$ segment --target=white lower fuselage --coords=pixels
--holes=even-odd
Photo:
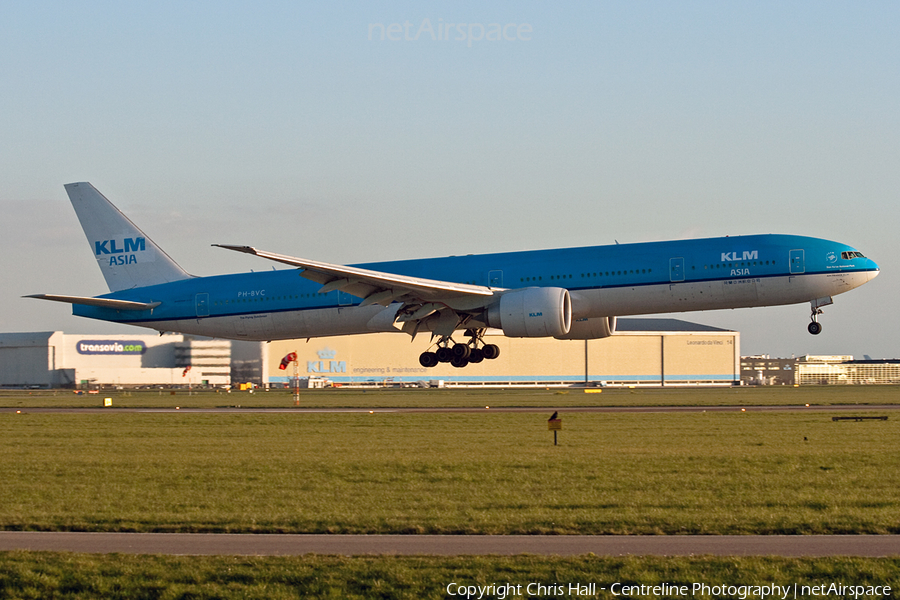
[[[662,284],[572,290],[573,318],[578,319],[626,316],[796,304],[833,296],[861,286],[875,276],[870,271],[816,274],[802,274],[771,277],[752,277],[694,282],[673,282]],[[399,305],[387,306],[343,306],[297,310],[280,310],[243,315],[213,316],[134,324],[150,327],[162,331],[174,331],[220,338],[261,341],[399,331],[394,318]]]

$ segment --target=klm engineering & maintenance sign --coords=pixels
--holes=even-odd
[[[347,366],[346,361],[307,361],[307,373],[347,373]]]
[[[326,348],[317,352],[318,357],[322,360],[314,361],[307,361],[307,373],[347,373],[347,365],[346,361],[330,360],[336,357],[336,351],[331,349]]]

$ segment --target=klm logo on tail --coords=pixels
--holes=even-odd
[[[122,249],[117,247],[117,240],[95,241],[95,251],[96,255],[107,254],[118,254],[146,250],[146,245],[145,238],[140,237],[136,238],[124,238]]]
[[[138,237],[136,238],[124,238],[120,245],[119,241],[114,239],[101,241],[95,241],[95,253],[98,258],[104,255],[109,255],[109,265],[113,266],[131,264],[137,263],[137,258],[135,252],[142,252],[146,250],[146,241],[144,237]]]

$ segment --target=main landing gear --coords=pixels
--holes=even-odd
[[[438,342],[438,347],[434,352],[428,351],[422,353],[419,358],[419,362],[423,367],[430,368],[434,367],[441,363],[449,363],[453,366],[459,368],[465,367],[470,363],[479,363],[486,359],[491,360],[495,359],[499,356],[500,350],[498,346],[493,344],[484,344],[482,338],[484,330],[474,330],[470,329],[465,331],[465,335],[471,339],[465,343],[455,343],[450,336],[440,338]]]

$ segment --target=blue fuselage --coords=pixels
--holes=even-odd
[[[832,296],[860,286],[878,274],[878,265],[845,244],[816,238],[786,235],[744,236],[434,258],[356,265],[370,270],[437,280],[508,289],[536,287],[566,288],[571,294],[574,317],[580,319],[631,315],[801,303]],[[340,291],[318,293],[322,286],[301,276],[300,270],[291,269],[195,278],[108,294],[102,297],[160,304],[151,310],[125,311],[74,304],[75,315],[165,330],[227,338],[268,340],[397,330],[389,306],[359,306],[361,299]]]

